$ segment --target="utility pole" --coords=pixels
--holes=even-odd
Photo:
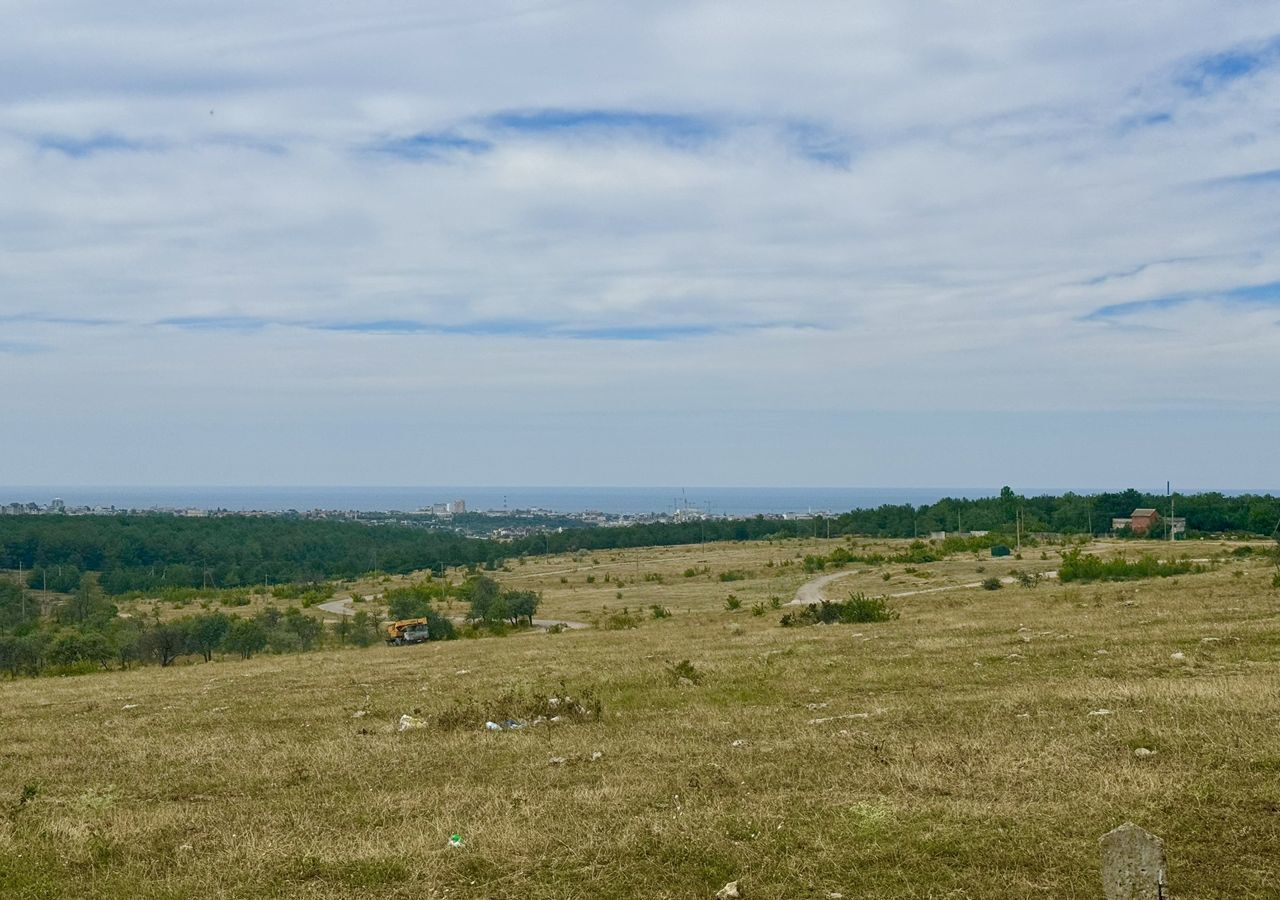
[[[1016,530],[1017,534],[1016,541],[1016,549],[1020,553],[1021,543],[1022,517],[1022,511],[1020,507],[1016,512]]]
[[[21,593],[21,618],[24,623],[26,619],[26,581],[23,577],[23,567],[22,560],[19,558],[19,577]]]

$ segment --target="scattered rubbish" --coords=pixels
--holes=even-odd
[[[1157,751],[1144,747],[1139,747],[1134,750],[1134,756],[1141,759],[1149,758],[1156,755]]]
[[[594,751],[591,756],[591,761],[598,761],[602,759],[604,755],[602,751]]]
[[[448,842],[448,846],[452,848],[463,848],[465,844],[461,836],[455,833],[456,834],[452,834]]]
[[[426,728],[428,723],[423,719],[406,714],[401,716],[397,730],[401,732],[414,729],[421,729]]]
[[[1099,656],[1104,655],[1109,655],[1108,651],[1104,649],[1099,649],[1095,651],[1094,650],[1094,654]]]
[[[828,900],[843,900],[844,895],[841,892],[828,892],[827,896]]]
[[[502,724],[506,729],[511,730],[522,728],[524,723],[514,720],[508,719]]]
[[[727,884],[715,894],[715,900],[739,900],[743,895],[739,886],[739,882],[735,880]]]
[[[182,843],[178,848],[179,851],[184,852],[189,852],[194,849],[192,843]]]
[[[732,747],[737,748],[741,747],[745,745],[745,740],[737,739],[732,741],[730,745]]]
[[[1179,651],[1171,654],[1170,659],[1176,661],[1181,661],[1186,659],[1185,653]]]
[[[487,721],[485,724],[485,729],[492,731],[502,731],[502,726],[495,722],[491,721]]]
[[[351,718],[357,719],[365,717],[367,714],[366,710],[361,709],[354,712]]]
[[[1030,713],[1024,712],[1019,714],[1015,717],[1022,719],[1030,718]]]
[[[464,669],[460,669],[455,672],[456,675],[461,676],[465,675],[470,674],[470,670]]]
[[[1205,637],[1201,639],[1201,643],[1205,644],[1219,642],[1221,639],[1217,637]]]
[[[1108,716],[1112,715],[1112,710],[1105,708],[1101,708],[1096,710],[1091,711],[1087,714],[1090,716]]]
[[[829,707],[829,702],[824,702],[822,703],[810,703],[806,705],[806,708],[811,711],[815,711],[821,709]]]
[[[141,705],[134,703],[132,704],[126,704],[122,706],[122,710],[129,710],[137,708]]]
[[[566,764],[569,760],[565,757],[561,757],[558,756],[549,758],[549,765],[562,765]]]

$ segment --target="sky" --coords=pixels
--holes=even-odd
[[[1221,0],[1022,2],[577,2],[542,0],[322,3],[0,0],[0,484],[131,485],[611,484],[1123,487],[1280,488],[1274,463],[1280,439],[1280,4]]]

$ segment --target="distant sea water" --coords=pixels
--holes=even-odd
[[[670,512],[678,506],[697,508],[715,515],[744,516],[767,514],[834,512],[892,504],[928,505],[944,497],[977,498],[997,495],[1000,488],[714,487],[545,487],[514,486],[326,487],[147,487],[27,486],[0,488],[0,503],[33,502],[45,507],[56,497],[70,507],[111,507],[144,510],[158,508],[248,511],[312,510],[413,511],[439,503],[464,500],[468,511],[539,508],[563,513],[594,511],[617,515],[633,515]]]

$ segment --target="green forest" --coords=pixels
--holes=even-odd
[[[185,587],[229,588],[354,578],[373,570],[396,574],[458,566],[498,568],[508,559],[524,555],[714,541],[775,539],[781,537],[858,535],[911,538],[941,531],[981,530],[1012,535],[1021,516],[1023,535],[1044,532],[1072,535],[1107,533],[1112,517],[1126,516],[1140,506],[1168,511],[1168,497],[1131,491],[1091,495],[1021,497],[1006,487],[999,496],[974,500],[944,499],[927,506],[889,505],[824,517],[784,520],[764,517],[563,529],[512,540],[477,538],[409,524],[323,521],[287,517],[63,516],[0,516],[0,569],[22,570],[30,587],[62,592],[76,591],[84,572],[97,573],[103,592],[112,596]],[[1205,493],[1174,496],[1176,515],[1187,517],[1189,537],[1205,534],[1273,535],[1280,524],[1280,497]]]

